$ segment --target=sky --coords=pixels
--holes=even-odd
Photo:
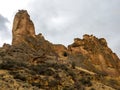
[[[78,37],[79,38],[83,38],[81,37],[85,34],[92,34],[99,38],[104,38],[108,41],[108,45],[112,50],[114,52],[120,57],[120,0],[0,0],[0,46],[2,46],[4,42],[5,43],[9,43],[10,45],[12,38],[12,33],[11,35],[13,20],[14,16],[16,12],[20,9],[26,9],[29,13],[33,22],[34,22],[36,34],[41,33],[42,33],[44,37],[48,40],[53,43],[68,45],[72,43],[73,43],[74,38]]]

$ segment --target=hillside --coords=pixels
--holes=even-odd
[[[111,49],[107,46],[107,41],[103,38],[98,38],[92,35],[90,35],[84,34],[83,39],[77,38],[75,38],[73,43],[67,47],[63,45],[59,44],[54,44],[45,39],[43,35],[41,33],[37,35],[35,33],[35,28],[33,23],[29,15],[26,10],[19,10],[16,14],[13,22],[12,35],[12,45],[6,44],[2,45],[4,46],[0,48],[0,90],[120,90],[120,60],[115,53],[113,53]]]

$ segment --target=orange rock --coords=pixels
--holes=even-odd
[[[25,37],[28,36],[33,36],[34,38],[35,34],[35,30],[33,22],[30,20],[30,16],[28,14],[26,10],[19,10],[19,11],[15,16],[13,24],[12,33],[13,33],[13,37],[12,44],[20,44],[18,43],[23,42]]]
[[[83,37],[83,39],[79,39],[79,38],[74,39],[74,43],[68,46],[68,51],[72,53],[70,54],[81,54],[85,57],[88,57],[92,65],[97,69],[108,74],[108,75],[115,76],[119,76],[120,74],[120,60],[115,53],[113,53],[109,47],[108,48],[107,43],[105,39],[103,38],[101,38],[99,39],[92,35],[88,35],[86,33]],[[87,63],[87,60],[86,61]]]

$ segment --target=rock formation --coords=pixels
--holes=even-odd
[[[89,64],[93,65],[95,69],[96,68],[98,70],[102,71],[102,72],[112,76],[119,76],[120,74],[120,60],[115,53],[112,52],[110,48],[108,48],[106,40],[103,38],[101,38],[99,39],[92,35],[87,35],[87,34],[83,36],[83,39],[76,38],[74,39],[74,43],[68,46],[68,49],[70,53],[75,55],[76,54],[82,55],[83,57],[87,57],[87,60],[85,61],[87,64],[89,58]]]
[[[58,57],[59,60],[67,60],[68,58],[68,52],[67,48],[63,45],[59,44],[55,44],[54,43],[53,48],[55,52]]]
[[[73,44],[72,44],[67,47],[63,45],[59,44],[53,44],[46,40],[41,33],[37,35],[35,34],[35,30],[33,22],[30,20],[30,16],[28,14],[26,10],[19,10],[19,12],[15,15],[12,32],[13,36],[12,45],[6,44],[2,45],[4,46],[0,48],[0,90],[119,90],[120,88],[120,60],[115,53],[112,52],[110,48],[108,48],[106,40],[103,38],[99,39],[92,35],[87,35],[87,34],[83,36],[83,39],[77,38],[75,38]]]
[[[18,44],[22,42],[24,42],[24,38],[27,36],[31,36],[34,37],[35,35],[35,30],[33,22],[30,20],[30,16],[28,14],[26,10],[19,10],[19,11],[15,16],[13,24],[13,26],[12,30],[13,36],[12,44],[15,45],[13,44]]]

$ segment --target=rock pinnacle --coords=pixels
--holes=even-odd
[[[34,37],[35,35],[35,30],[33,22],[31,20],[29,15],[26,10],[19,10],[18,13],[16,13],[13,24],[12,33],[13,38],[12,43],[14,45],[18,44],[22,42],[24,42],[24,38],[28,36],[30,36]]]

